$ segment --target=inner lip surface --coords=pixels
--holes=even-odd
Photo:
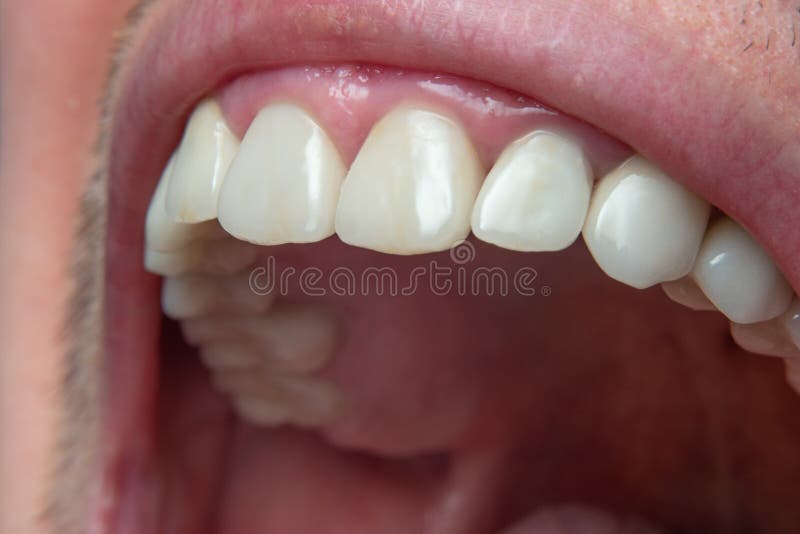
[[[304,11],[288,0],[249,9],[227,9],[212,0],[202,0],[175,8],[143,46],[140,58],[133,66],[115,112],[112,137],[107,286],[107,354],[113,354],[109,372],[114,384],[109,415],[143,397],[142,385],[155,388],[159,349],[157,280],[143,272],[140,263],[144,211],[156,176],[179,136],[185,117],[198,98],[236,76],[252,71],[302,62],[369,62],[451,73],[485,81],[532,95],[571,114],[603,127],[621,140],[636,139],[632,146],[656,161],[690,187],[747,224],[778,257],[788,278],[798,286],[797,260],[789,256],[797,232],[790,225],[798,216],[790,207],[797,195],[789,187],[792,170],[784,167],[778,135],[756,111],[740,111],[735,124],[727,124],[725,140],[716,138],[715,123],[726,122],[739,101],[718,102],[712,81],[701,86],[699,80],[714,80],[707,72],[683,84],[693,73],[682,56],[660,56],[667,45],[637,33],[632,27],[620,49],[587,50],[604,56],[592,65],[581,42],[562,39],[552,46],[561,32],[598,37],[619,33],[619,28],[601,27],[589,12],[572,18],[568,28],[527,27],[525,37],[486,31],[492,20],[465,18],[459,31],[447,26],[435,7],[412,13],[401,9],[391,14],[371,3],[317,2]],[[119,440],[111,439],[107,453],[117,463],[104,475],[113,487],[128,475],[145,466],[150,444],[134,437],[151,424],[145,416],[154,406],[139,402],[128,420],[111,423]],[[662,76],[692,95],[680,108],[671,104],[681,95],[659,93],[650,81]],[[768,218],[747,208],[745,200],[761,194],[777,199],[775,192],[793,192],[772,203]],[[641,57],[633,64],[626,57],[627,46],[638,46]],[[740,148],[752,140],[751,131],[765,132],[756,144],[749,144],[743,157]],[[751,190],[721,186],[738,178]],[[527,44],[511,50],[499,38]],[[785,226],[773,228],[782,213]],[[136,487],[121,490],[122,494],[145,489]],[[536,76],[521,75],[523,65]],[[557,11],[556,5],[537,9]],[[106,512],[124,517],[126,511]]]

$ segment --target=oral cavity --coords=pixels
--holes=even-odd
[[[445,251],[473,234],[482,241],[518,252],[560,251],[572,245],[580,235],[600,268],[612,278],[639,290],[661,284],[669,298],[693,310],[718,310],[730,320],[733,337],[745,350],[787,358],[790,383],[798,384],[795,358],[800,352],[800,304],[774,262],[742,227],[725,216],[711,216],[712,207],[641,156],[598,142],[598,134],[509,94],[480,87],[461,87],[444,79],[407,75],[394,83],[394,92],[382,91],[379,81],[390,74],[380,71],[302,69],[293,74],[300,85],[278,75],[267,92],[254,92],[246,79],[217,96],[199,104],[156,189],[147,215],[145,265],[149,271],[164,276],[163,309],[168,316],[181,322],[187,343],[197,346],[202,359],[213,372],[216,387],[229,396],[242,418],[258,424],[326,425],[347,406],[334,384],[314,376],[334,355],[339,340],[335,318],[324,308],[288,305],[252,292],[248,276],[263,246],[320,242],[334,235],[351,245],[397,256]]]

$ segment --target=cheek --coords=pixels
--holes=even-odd
[[[0,392],[11,402],[0,402],[1,434],[15,438],[3,443],[0,494],[6,496],[0,504],[0,531],[38,532],[36,518],[44,507],[45,483],[50,478],[60,402],[57,393],[61,374],[63,305],[69,290],[66,274],[75,226],[78,197],[90,171],[90,150],[96,134],[97,109],[113,41],[112,33],[120,24],[130,1],[78,0],[71,2],[30,2],[26,0],[6,0],[0,7],[0,99],[0,132],[0,296]]]

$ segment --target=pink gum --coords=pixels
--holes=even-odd
[[[309,111],[333,139],[347,164],[352,162],[375,122],[395,107],[404,103],[420,105],[441,112],[458,121],[465,127],[487,169],[492,165],[505,147],[516,139],[534,130],[545,129],[563,133],[580,140],[597,176],[602,176],[631,154],[631,149],[592,126],[548,108],[525,96],[484,83],[442,74],[433,74],[370,66],[342,65],[341,66],[291,67],[245,75],[232,81],[217,92],[216,97],[233,131],[241,138],[260,109],[271,103],[293,103]]]

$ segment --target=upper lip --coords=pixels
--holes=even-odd
[[[253,0],[247,3],[221,3],[215,0],[183,0],[174,4],[136,48],[138,52],[126,71],[114,109],[111,150],[111,233],[117,216],[126,218],[117,228],[129,233],[123,241],[140,243],[145,206],[156,179],[180,133],[185,116],[198,99],[226,81],[245,72],[297,63],[363,62],[449,73],[486,81],[523,93],[605,130],[663,167],[668,173],[747,226],[771,252],[796,290],[800,288],[800,178],[800,148],[789,121],[775,121],[776,116],[744,86],[731,87],[721,69],[675,40],[647,30],[648,21],[597,16],[609,6],[591,7],[595,0],[573,5],[565,2],[491,2],[471,0],[414,3],[361,0]]]

